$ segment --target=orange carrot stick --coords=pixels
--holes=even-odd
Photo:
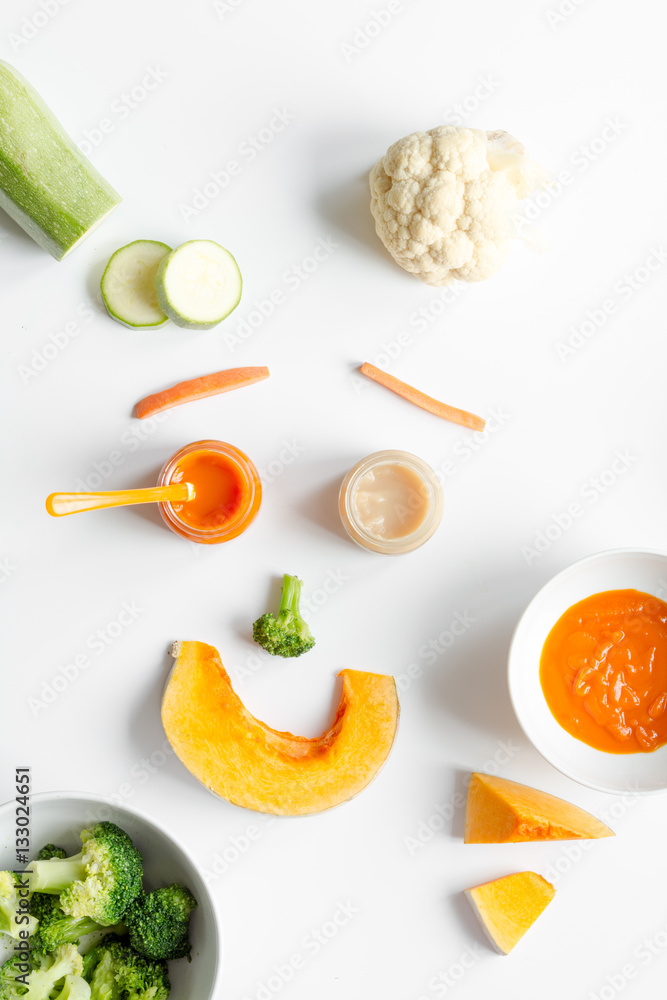
[[[268,378],[270,373],[268,367],[244,367],[220,371],[182,382],[162,391],[145,397],[136,404],[136,415],[141,419],[151,416],[163,410],[191,401],[218,394]]]
[[[486,423],[484,419],[466,411],[451,406],[435,399],[368,363],[364,363],[360,368],[360,372],[379,384],[392,391],[408,401],[440,417],[477,431],[483,431]]]

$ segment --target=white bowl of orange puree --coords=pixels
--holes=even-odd
[[[621,549],[590,555],[559,573],[540,590],[523,613],[510,644],[508,674],[510,695],[519,723],[537,750],[562,773],[589,787],[605,792],[646,794],[667,789],[667,554],[653,550]]]

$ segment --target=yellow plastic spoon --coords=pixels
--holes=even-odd
[[[193,499],[195,494],[193,485],[188,483],[180,483],[166,486],[117,491],[81,493],[51,493],[46,500],[46,509],[51,516],[63,516],[75,513],[112,507],[153,502],[183,502]]]

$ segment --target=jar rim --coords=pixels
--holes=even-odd
[[[402,554],[418,548],[432,536],[441,522],[443,510],[443,496],[442,487],[433,469],[420,457],[412,453],[400,450],[382,450],[368,455],[349,470],[342,483],[339,494],[339,509],[343,525],[353,541],[367,549],[384,554]],[[369,531],[360,520],[353,504],[355,489],[360,479],[370,470],[383,465],[403,465],[417,474],[426,488],[428,508],[424,519],[412,533],[394,538],[384,538]]]
[[[261,497],[261,484],[258,471],[248,456],[240,449],[230,443],[212,439],[204,439],[184,446],[171,456],[161,469],[158,479],[158,485],[168,485],[175,468],[185,456],[202,452],[223,455],[232,461],[242,475],[248,491],[248,500],[241,514],[223,525],[210,530],[198,528],[181,519],[170,502],[159,504],[160,512],[167,525],[181,535],[195,541],[224,541],[227,536],[236,537],[253,521],[258,509],[257,499]]]

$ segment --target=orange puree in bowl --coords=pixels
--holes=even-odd
[[[205,531],[231,523],[247,505],[249,488],[238,464],[227,456],[210,451],[196,451],[181,457],[171,477],[171,482],[188,482],[194,486],[195,495],[193,499],[184,503],[173,503],[172,508],[178,515],[179,519],[192,527]]]
[[[560,725],[569,733],[593,748],[613,753],[650,752],[667,743],[667,604],[652,595],[631,589],[608,591],[592,595],[569,608],[553,627],[544,644],[540,662],[540,681],[548,707]]]

